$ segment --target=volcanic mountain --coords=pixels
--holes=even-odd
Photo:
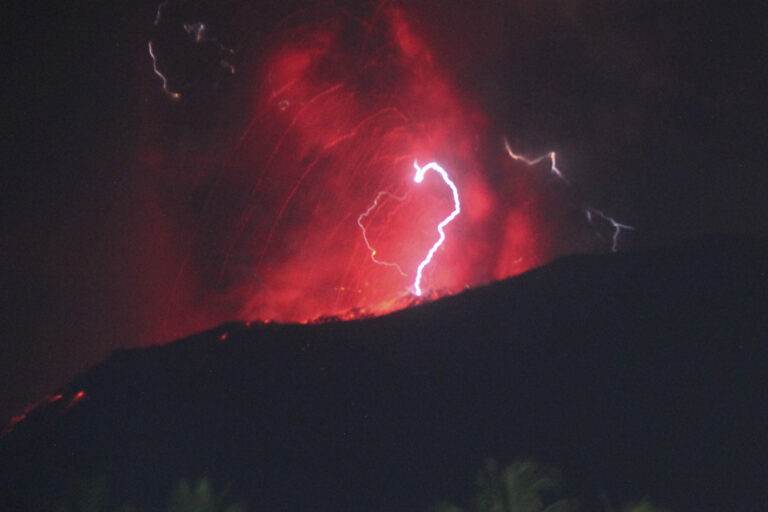
[[[230,323],[162,346],[119,351],[54,394],[8,428],[0,443],[2,510],[27,510],[55,497],[72,477],[102,476],[109,481],[116,499],[147,507],[158,501],[179,478],[209,477],[218,487],[229,485],[231,496],[248,501],[249,510],[424,510],[440,500],[460,501],[472,493],[474,473],[487,455],[504,461],[527,456],[565,469],[567,490],[578,496],[608,495],[613,503],[647,496],[677,511],[766,510],[768,490],[768,240],[715,239],[645,252],[571,256],[516,277],[381,317],[306,325],[266,323]]]

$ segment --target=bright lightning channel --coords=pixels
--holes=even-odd
[[[454,204],[454,209],[451,214],[438,224],[437,229],[440,235],[438,240],[431,248],[426,256],[418,266],[413,286],[415,295],[421,296],[422,292],[420,286],[423,270],[431,261],[436,251],[443,243],[445,239],[444,227],[448,225],[461,211],[458,191],[452,180],[448,177],[447,173],[441,166],[434,162],[430,162],[421,168],[415,160],[413,165],[416,171],[414,180],[417,184],[422,182],[427,171],[432,170],[438,173],[446,184],[451,188],[453,194]]]

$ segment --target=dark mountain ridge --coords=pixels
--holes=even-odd
[[[472,493],[474,473],[484,457],[532,457],[566,470],[566,491],[587,497],[607,492],[615,502],[647,495],[677,511],[768,510],[768,241],[725,238],[636,253],[570,256],[517,277],[378,318],[311,325],[230,323],[162,346],[116,352],[27,415],[0,440],[0,498],[6,510],[26,510],[55,495],[72,476],[106,475],[118,499],[145,506],[157,503],[178,478],[208,476],[248,502],[251,510],[422,510],[442,499],[458,501]]]

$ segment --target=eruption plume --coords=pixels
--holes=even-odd
[[[276,23],[266,36],[257,31],[235,42],[227,40],[221,25],[202,19],[197,11],[185,15],[184,5],[166,1],[158,7],[150,50],[154,74],[160,77],[168,114],[151,113],[152,122],[183,131],[167,119],[202,116],[213,121],[185,144],[156,144],[144,162],[153,174],[173,179],[174,194],[165,209],[170,231],[183,241],[171,302],[209,311],[208,317],[300,321],[335,315],[345,317],[387,313],[425,292],[430,298],[517,274],[574,249],[596,249],[590,223],[598,215],[619,230],[630,228],[579,202],[556,164],[554,152],[531,161],[515,154],[472,96],[453,85],[451,75],[423,31],[425,21],[398,4],[386,2],[352,11],[330,3],[294,12]],[[548,158],[559,185],[523,170]],[[174,57],[189,59],[190,52],[206,52],[193,72],[174,62]],[[417,161],[432,162],[419,168]]]

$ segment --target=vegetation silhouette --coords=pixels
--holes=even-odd
[[[490,458],[485,461],[476,478],[476,493],[470,510],[474,512],[579,512],[579,500],[572,498],[558,498],[562,478],[560,470],[529,460],[514,461],[501,469],[495,459]],[[160,508],[163,512],[248,512],[243,503],[227,503],[228,491],[216,492],[208,478],[202,478],[191,484],[185,479],[180,480],[170,492],[165,506]],[[45,510],[52,512],[143,512],[139,508],[126,504],[110,507],[110,489],[104,477],[78,479],[72,482],[59,502]],[[604,499],[604,512],[671,512],[654,506],[646,500],[617,509]],[[465,508],[446,502],[442,502],[433,507],[430,512],[465,512]]]
[[[171,493],[169,499],[168,512],[245,512],[247,508],[242,504],[226,504],[227,491],[218,494],[214,491],[209,480],[205,478],[201,478],[195,485],[190,486],[186,480],[181,480]]]
[[[476,478],[476,493],[471,511],[476,512],[577,512],[579,508],[578,500],[573,498],[555,498],[560,489],[562,476],[560,470],[529,460],[515,461],[501,469],[495,459],[490,458],[485,461]],[[657,508],[646,500],[635,504],[624,505],[620,512],[671,512],[665,509]],[[448,502],[442,502],[432,508],[431,512],[465,512],[464,508]],[[606,512],[614,512],[614,508],[607,502],[605,508]]]
[[[202,478],[192,485],[183,479],[172,489],[168,497],[166,506],[161,509],[165,512],[247,512],[245,505],[238,503],[227,503],[227,491],[217,493],[208,478]],[[140,509],[128,504],[110,507],[110,490],[105,478],[85,478],[74,481],[67,490],[64,497],[56,504],[46,508],[52,512],[142,512]]]

